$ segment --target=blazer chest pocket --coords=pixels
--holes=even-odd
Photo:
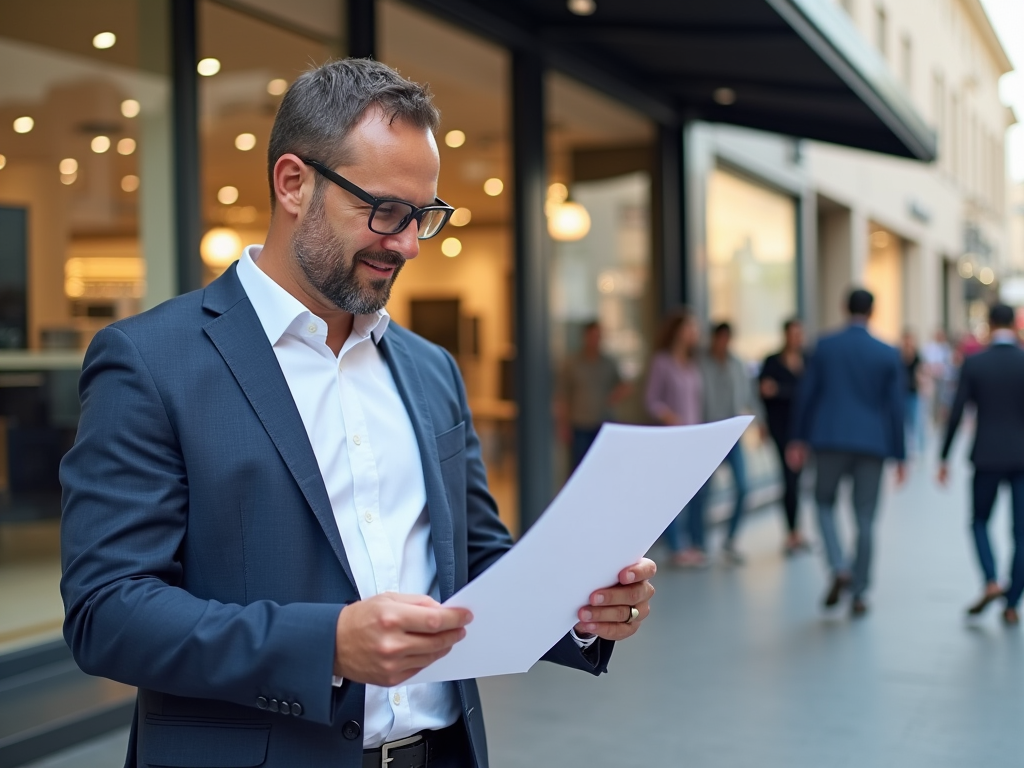
[[[173,718],[150,715],[146,717],[143,738],[143,760],[147,766],[166,768],[254,768],[265,763],[271,725],[264,723],[213,721],[187,718]]]
[[[465,422],[460,422],[458,425],[435,437],[438,453],[439,462],[442,463],[460,454],[465,448],[465,435],[466,431]]]

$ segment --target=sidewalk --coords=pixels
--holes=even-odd
[[[597,678],[540,663],[530,674],[482,680],[492,768],[551,768],[564,765],[592,768],[643,768],[651,766],[710,768],[1004,768],[1024,765],[1024,634],[1002,626],[996,609],[973,626],[964,621],[963,610],[981,588],[967,534],[967,469],[961,458],[948,492],[934,487],[932,465],[913,468],[908,486],[896,492],[887,489],[877,532],[876,582],[868,617],[852,622],[845,610],[825,615],[819,606],[827,582],[819,553],[786,561],[781,555],[782,513],[774,506],[750,516],[739,542],[750,561],[742,569],[716,565],[700,573],[663,568],[656,581],[655,613],[636,637],[616,649],[609,675]],[[122,763],[127,733],[123,732],[69,754],[36,764],[35,768],[105,768]],[[1002,497],[992,527],[1002,569],[1006,570],[1008,511]],[[807,531],[814,532],[809,505],[802,510]]]

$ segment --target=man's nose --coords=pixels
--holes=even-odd
[[[384,248],[388,250],[392,250],[400,254],[406,259],[413,259],[419,254],[419,241],[417,237],[418,230],[416,221],[414,220],[401,232],[385,236],[381,243]]]

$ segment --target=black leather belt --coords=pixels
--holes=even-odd
[[[362,768],[427,768],[432,762],[463,754],[466,750],[468,737],[461,721],[439,731],[425,730],[409,738],[386,743],[380,748],[363,750]]]

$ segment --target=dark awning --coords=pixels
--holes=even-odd
[[[568,11],[566,0],[473,0],[476,22],[485,14],[500,20],[505,36],[514,25],[518,37],[539,41],[546,55],[557,65],[603,73],[638,90],[673,112],[678,119],[698,119],[735,124],[928,161],[935,158],[935,134],[920,117],[878,52],[864,40],[841,8],[830,0],[596,0],[596,13],[580,17]],[[460,0],[425,0],[429,5],[467,8]]]

